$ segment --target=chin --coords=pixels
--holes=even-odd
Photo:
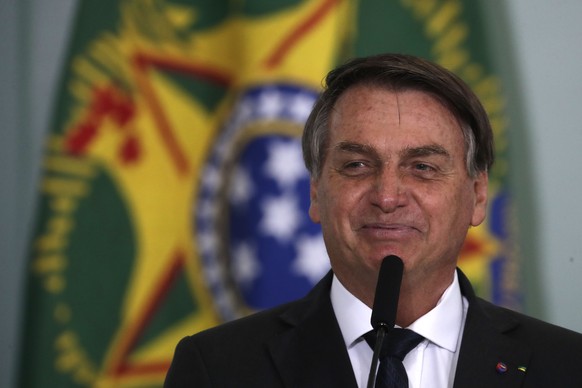
[[[404,261],[407,261],[405,260],[411,256],[399,249],[383,249],[382,251],[377,254],[374,255],[375,259],[373,261],[377,262],[381,262],[387,257],[392,255],[396,256],[400,258]]]

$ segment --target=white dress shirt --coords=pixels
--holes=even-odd
[[[434,308],[407,327],[426,338],[420,344],[408,353],[403,362],[408,375],[410,388],[445,388],[453,386],[454,379],[464,324],[468,306],[468,302],[461,294],[456,272],[451,284],[446,290]],[[336,317],[345,342],[359,388],[366,388],[373,352],[362,336],[373,328],[370,323],[371,309],[350,293],[334,275],[331,290],[331,300]]]

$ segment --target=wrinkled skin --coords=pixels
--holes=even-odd
[[[403,259],[404,269],[397,323],[406,325],[431,309],[452,281],[458,257],[469,227],[478,225],[485,219],[487,198],[487,174],[483,172],[474,178],[468,175],[465,158],[466,152],[462,131],[459,123],[449,110],[429,94],[412,90],[394,92],[379,88],[359,85],[348,89],[338,100],[330,120],[329,144],[320,176],[311,182],[311,205],[309,213],[312,220],[321,223],[324,237],[334,272],[343,285],[353,294],[368,305],[372,305],[379,266],[385,255],[394,254]]]

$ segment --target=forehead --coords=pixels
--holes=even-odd
[[[354,140],[361,139],[362,143],[383,141],[388,143],[401,142],[430,142],[464,146],[463,135],[460,124],[453,114],[447,107],[431,94],[416,90],[393,91],[379,87],[360,85],[356,85],[344,92],[339,98],[334,107],[330,120],[331,141],[343,141],[347,138]]]

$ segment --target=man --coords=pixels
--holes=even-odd
[[[366,387],[373,351],[364,336],[372,329],[370,319],[379,269],[384,256],[401,256],[404,267],[395,325],[410,329],[418,339],[404,357],[405,377],[410,387],[582,387],[582,373],[577,365],[582,359],[582,335],[494,306],[475,296],[466,277],[455,266],[469,227],[479,225],[486,215],[488,171],[493,162],[493,135],[486,113],[474,93],[456,76],[437,65],[412,56],[385,54],[351,61],[331,72],[326,79],[326,86],[306,124],[303,139],[304,158],[311,177],[311,205],[309,213],[313,221],[320,223],[333,270],[304,299],[190,336],[180,342],[166,380],[166,387]]]

